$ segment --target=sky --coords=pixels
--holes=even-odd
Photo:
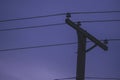
[[[4,31],[0,31],[0,76],[0,80],[51,80],[58,79],[62,78],[75,77],[76,73],[77,48],[77,44],[68,45],[54,46],[27,49],[2,51],[1,50],[8,49],[27,47],[34,46],[38,46],[56,44],[69,43],[73,42],[77,42],[77,35],[75,30],[68,25],[64,24],[65,25],[59,25],[43,27],[35,28],[24,29]],[[120,0],[0,0],[0,21],[5,20],[20,18],[36,16],[42,16],[46,15],[63,13],[72,12],[85,12],[108,11],[120,11]],[[86,67],[85,76],[88,77],[104,77],[111,78],[111,77],[115,78],[120,76],[120,57],[120,41],[109,41],[108,46],[109,50],[107,51],[102,50],[99,46],[90,51],[86,53]],[[85,22],[81,23],[81,27],[100,40],[109,39],[120,39],[120,34],[119,29],[120,31],[120,25],[119,21],[116,21],[112,22],[94,22],[89,23]],[[0,22],[0,30],[14,28],[19,28],[33,26],[47,25],[52,24],[61,23],[65,23],[66,16],[67,15],[62,15],[60,16],[56,16],[40,18],[29,19],[12,21]],[[120,19],[120,13],[99,13],[97,14],[72,14],[71,20],[74,21],[81,21],[102,20],[115,20]],[[88,48],[93,45],[95,44],[91,42],[87,43],[87,48]],[[93,80],[99,80],[97,79],[92,79]],[[86,79],[86,80],[90,80],[90,79]],[[107,79],[103,79],[101,80],[105,80]]]

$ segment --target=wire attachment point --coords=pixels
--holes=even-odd
[[[71,17],[71,14],[70,13],[66,13],[66,17],[69,18]]]
[[[108,40],[106,39],[104,40],[103,41],[104,44],[108,44]]]

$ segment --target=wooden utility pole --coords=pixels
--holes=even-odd
[[[71,16],[68,12],[66,16],[68,17],[65,19],[65,22],[69,25],[74,29],[76,30],[78,38],[78,46],[77,59],[77,63],[76,76],[76,80],[85,80],[85,62],[86,58],[85,60],[86,56],[86,50],[87,52],[86,47],[86,39],[88,38],[89,39],[94,43],[96,44],[91,48],[87,50],[89,50],[94,49],[92,48],[96,47],[96,45],[100,47],[104,50],[108,50],[108,47],[104,44],[100,42],[100,41],[90,34],[80,27],[80,24],[76,24],[68,18],[72,17]]]
[[[77,60],[77,65],[76,69],[77,67],[76,72],[76,80],[84,80],[85,76],[85,67],[86,53],[86,36],[84,36],[81,32],[77,31],[78,41],[78,47]]]

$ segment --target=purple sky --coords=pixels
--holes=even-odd
[[[77,43],[72,45],[56,46],[52,47],[40,48],[22,50],[10,51],[0,51],[0,80],[52,80],[57,78],[74,77],[76,73],[76,61]],[[65,0],[0,0],[0,20],[4,20],[8,19],[28,17],[35,16],[39,16],[60,13],[73,12],[106,11],[113,11],[120,10],[120,0]],[[70,42],[77,42],[77,38],[75,30],[73,30],[70,26],[66,25],[55,25],[57,26],[52,26],[39,28],[19,30],[3,31],[0,32],[0,50],[4,49],[17,48],[32,46],[36,46],[43,45],[63,43]],[[109,41],[108,48],[109,46],[109,51],[104,51],[98,47],[87,53],[86,60],[86,77],[119,77],[120,75],[120,41]],[[118,22],[106,22],[102,23],[82,23],[82,27],[97,38],[101,40],[102,39],[120,39],[120,31],[119,33],[120,27],[120,23]],[[66,18],[64,14],[64,16],[60,16],[43,18],[27,20],[14,21],[4,22],[0,22],[0,29],[17,28],[29,26],[34,26],[59,23],[64,23],[65,18]],[[86,14],[72,15],[72,20],[74,21],[93,20],[103,20],[120,19],[120,13],[108,13],[106,14]],[[92,43],[87,43],[87,47],[89,47],[94,44]],[[85,79],[88,80],[90,79]]]

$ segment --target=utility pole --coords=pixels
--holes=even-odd
[[[85,74],[85,67],[86,53],[86,36],[84,36],[81,32],[77,31],[78,41],[78,48],[77,59],[77,63],[76,76],[76,80],[84,80]],[[79,28],[79,23],[78,26]]]
[[[86,31],[79,26],[82,24],[79,23],[77,24],[70,20],[69,18],[71,17],[70,13],[67,13],[66,15],[67,19],[66,17],[65,22],[69,25],[74,29],[76,30],[78,39],[78,46],[77,59],[77,63],[76,76],[76,80],[85,80],[85,64],[86,56],[86,52],[92,49],[97,46],[101,47],[103,50],[108,50],[108,47],[104,44],[100,42],[102,41],[100,41]],[[96,44],[94,45],[90,48],[91,49],[86,50],[86,41],[87,37],[89,39],[94,43]]]

